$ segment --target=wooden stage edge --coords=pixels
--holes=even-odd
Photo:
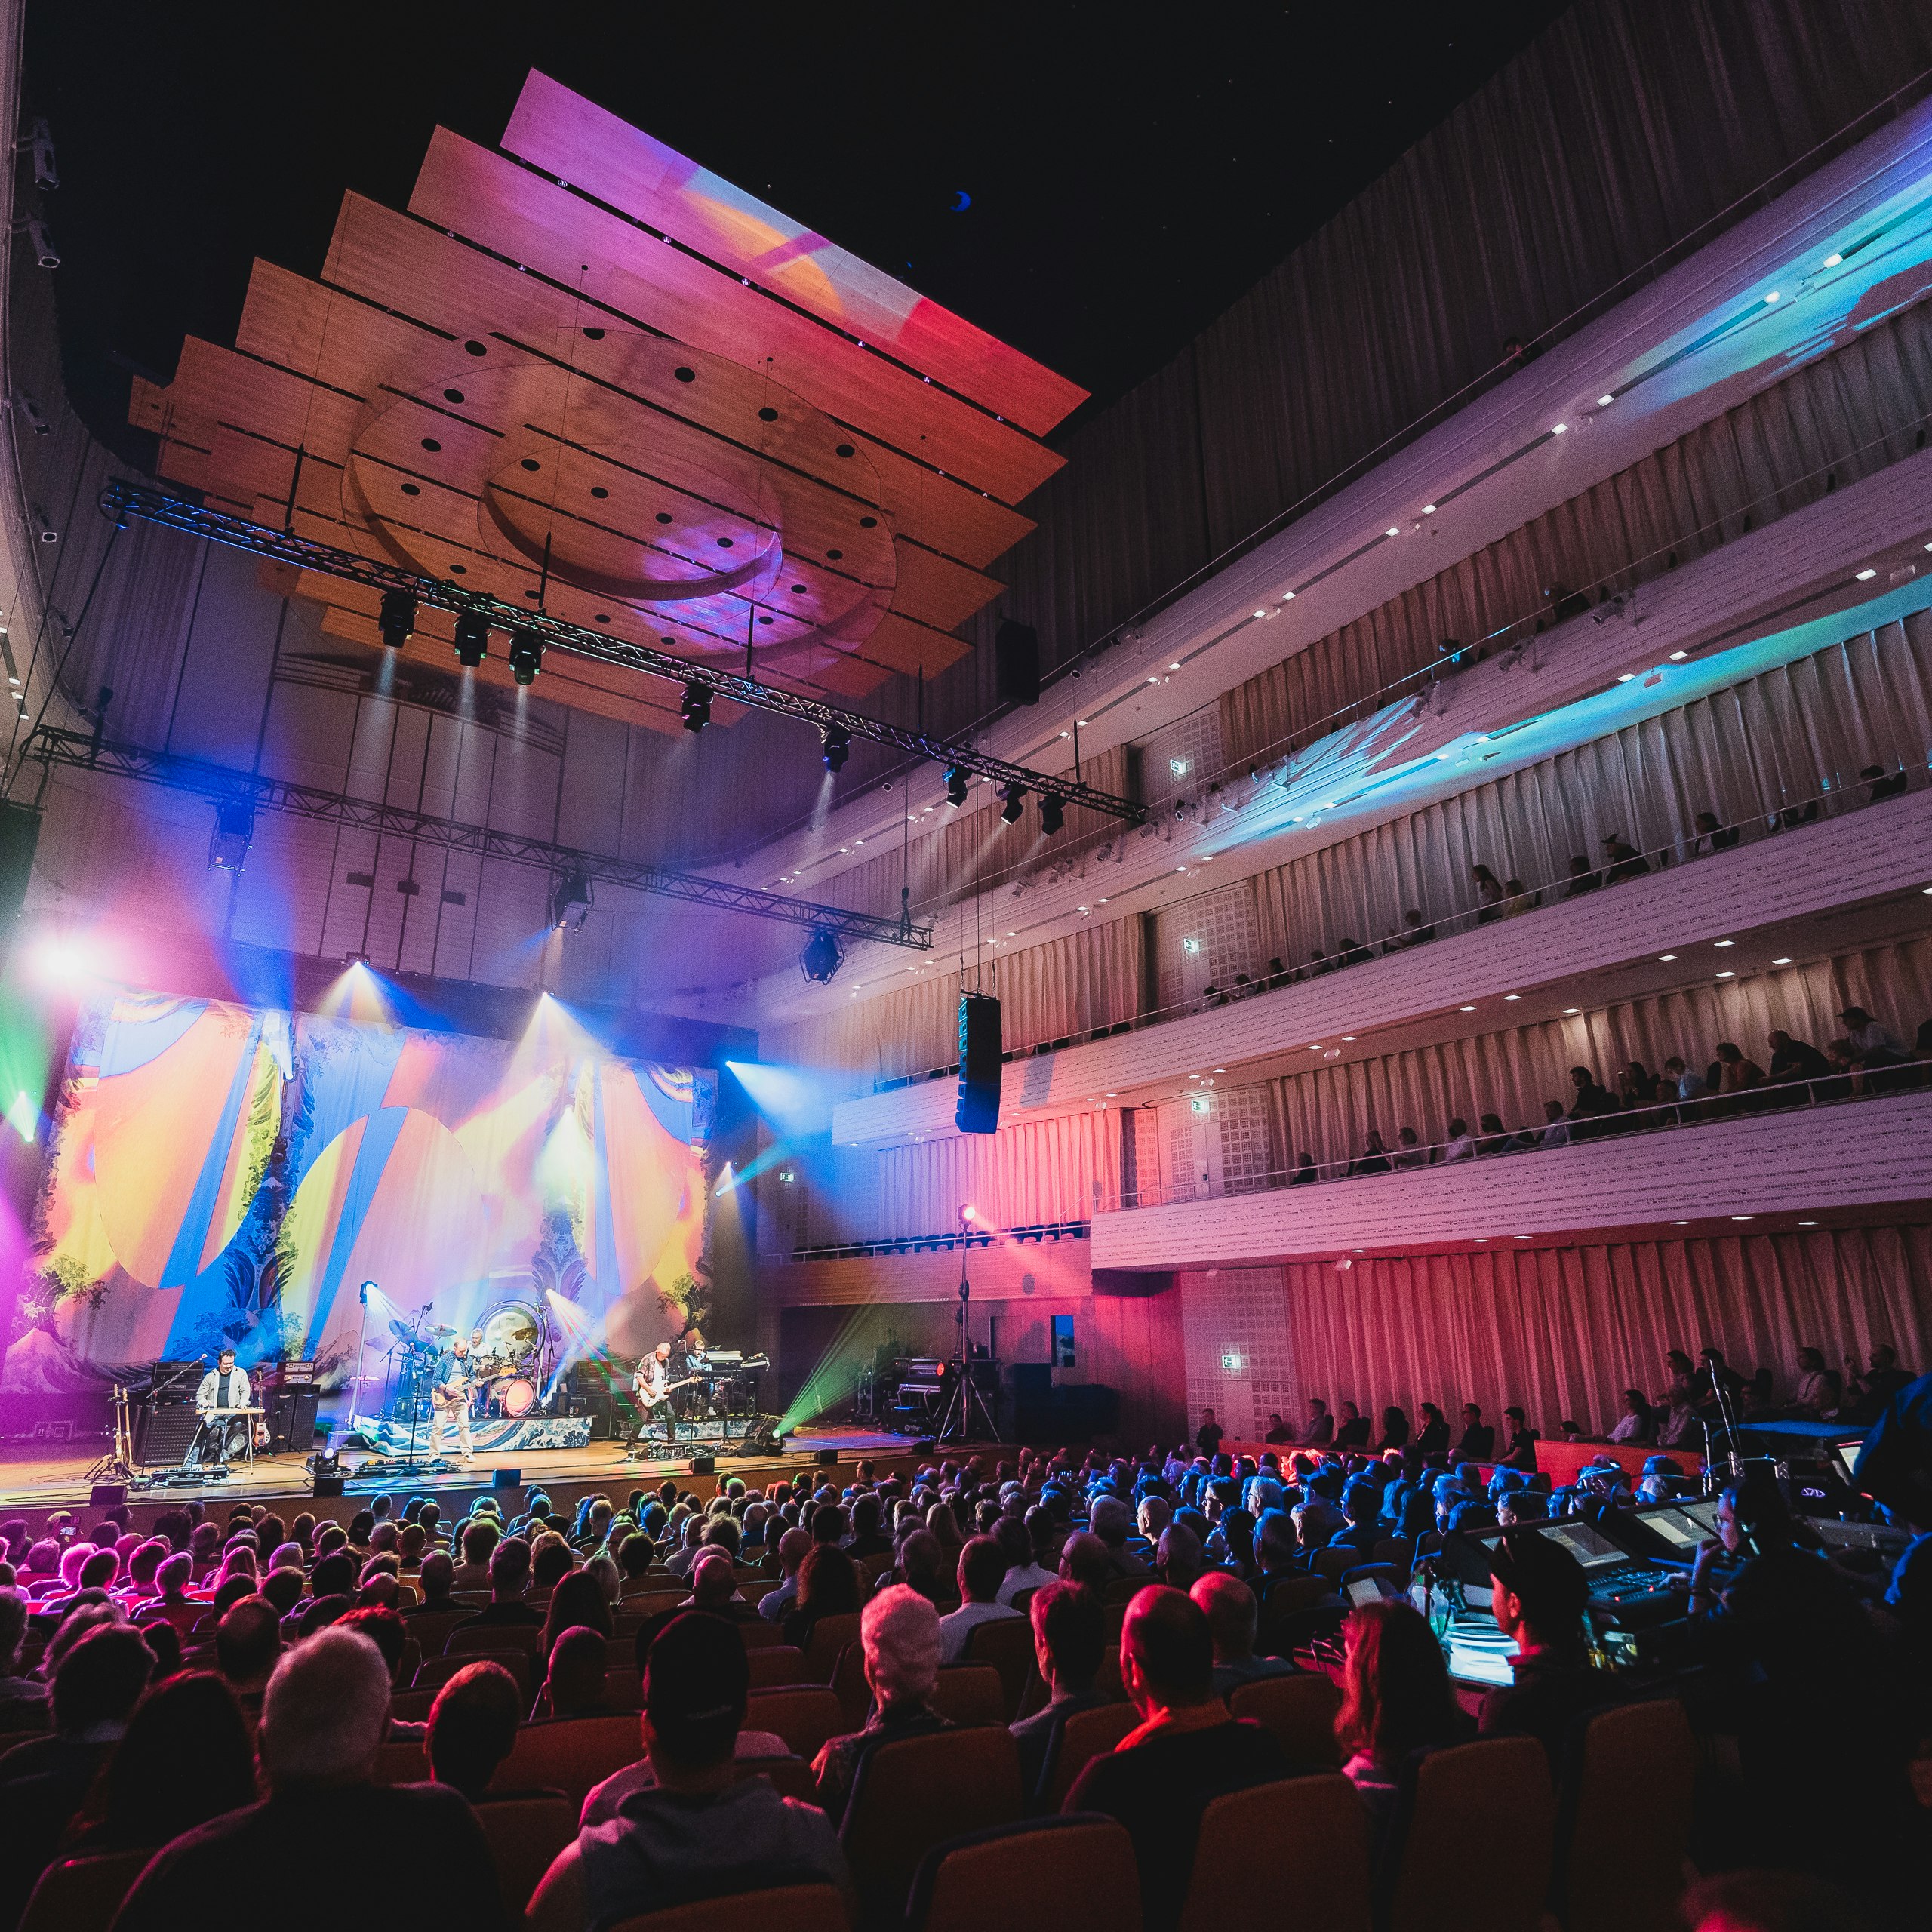
[[[386,1492],[397,1497],[397,1511],[413,1495],[434,1497],[446,1522],[464,1514],[475,1497],[494,1491],[508,1509],[538,1487],[561,1509],[571,1511],[584,1494],[606,1494],[620,1503],[632,1489],[654,1489],[669,1478],[682,1490],[706,1500],[734,1477],[754,1487],[812,1469],[822,1451],[837,1455],[825,1473],[844,1484],[861,1459],[872,1460],[880,1473],[902,1472],[937,1459],[937,1451],[917,1452],[912,1438],[869,1432],[800,1429],[780,1454],[718,1454],[711,1473],[692,1474],[690,1453],[673,1458],[627,1460],[621,1441],[595,1442],[583,1450],[549,1450],[518,1454],[478,1455],[472,1467],[409,1470],[386,1463],[368,1469],[354,1451],[343,1455],[343,1495],[317,1497],[306,1458],[291,1454],[236,1464],[229,1479],[191,1486],[130,1488],[126,1500],[138,1530],[163,1511],[195,1500],[220,1520],[237,1503],[265,1504],[288,1519],[300,1511],[346,1522],[375,1495]],[[53,1509],[69,1509],[84,1525],[97,1521],[100,1509],[90,1506],[87,1474],[96,1458],[82,1451],[65,1455],[0,1456],[0,1519],[23,1515],[36,1533]],[[948,1444],[942,1453],[949,1458],[1014,1453],[1000,1444]],[[517,1472],[515,1485],[495,1480],[503,1470]]]

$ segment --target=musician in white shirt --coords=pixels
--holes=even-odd
[[[191,1466],[207,1457],[220,1463],[245,1449],[251,1418],[245,1416],[217,1417],[215,1411],[245,1409],[251,1405],[250,1382],[246,1371],[237,1367],[232,1348],[223,1348],[218,1355],[217,1368],[205,1374],[198,1387],[195,1400],[201,1420],[199,1429],[184,1461]]]

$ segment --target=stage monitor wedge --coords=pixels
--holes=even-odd
[[[959,1086],[955,1108],[955,1128],[962,1134],[992,1134],[998,1128],[1001,1089],[1001,1029],[1000,1002],[996,997],[964,992],[960,996],[958,1024]]]

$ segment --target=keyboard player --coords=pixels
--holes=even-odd
[[[216,1368],[205,1374],[198,1386],[195,1399],[201,1423],[184,1461],[191,1466],[205,1462],[224,1463],[246,1451],[253,1417],[245,1414],[220,1414],[223,1411],[248,1411],[252,1404],[248,1372],[237,1366],[232,1348],[225,1348],[220,1352]]]

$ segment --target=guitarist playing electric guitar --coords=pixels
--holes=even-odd
[[[475,1462],[471,1427],[472,1373],[469,1337],[460,1334],[454,1340],[450,1352],[438,1361],[431,1400],[436,1417],[437,1452],[441,1454],[446,1430],[454,1426],[461,1463],[467,1466]]]
[[[675,1381],[670,1380],[669,1367],[673,1345],[665,1340],[640,1361],[633,1378],[633,1394],[640,1412],[635,1440],[641,1441],[648,1436],[653,1419],[661,1410],[667,1441],[675,1442],[676,1417],[669,1399],[673,1392],[697,1378],[688,1377]]]

